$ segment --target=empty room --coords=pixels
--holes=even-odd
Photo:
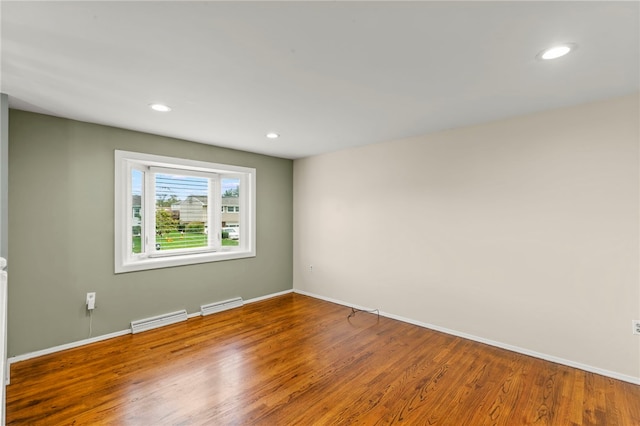
[[[640,425],[640,2],[233,1],[1,1],[0,6],[0,327],[1,423],[9,425],[616,425]]]

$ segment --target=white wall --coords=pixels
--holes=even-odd
[[[636,382],[640,380],[640,336],[632,334],[631,320],[640,319],[639,258],[639,95],[635,95],[569,108],[302,159],[294,161],[294,289],[366,307],[378,308],[386,313],[568,361]]]

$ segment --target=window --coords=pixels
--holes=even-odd
[[[115,273],[250,257],[255,256],[255,169],[116,150],[115,155]],[[225,218],[225,206],[232,203],[233,220],[237,233],[221,232],[229,218]]]

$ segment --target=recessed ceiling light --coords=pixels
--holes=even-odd
[[[162,104],[152,104],[151,103],[150,108],[156,111],[163,112],[167,112],[171,111],[171,108],[169,106]]]
[[[566,43],[564,44],[558,45],[544,50],[538,54],[538,57],[543,60],[549,60],[558,58],[564,56],[573,50],[578,46],[573,43]]]
[[[271,132],[266,134],[266,137],[270,139],[277,139],[279,136],[280,135],[274,132]]]

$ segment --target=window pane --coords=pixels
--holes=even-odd
[[[227,232],[223,231],[222,246],[235,246],[239,245],[240,221],[238,211],[239,213],[239,208],[240,178],[233,178],[225,177],[221,179],[222,185],[222,202],[223,210],[221,228],[228,228]]]
[[[163,174],[159,173],[155,175],[156,207],[156,250],[166,250],[204,247],[208,247],[208,216],[207,212],[208,204],[209,178]]]
[[[143,178],[144,175],[142,171],[133,169],[131,179],[132,185],[132,203],[131,222],[132,230],[131,228],[132,244],[132,253],[137,254],[142,253],[142,219],[143,215],[142,204]]]

